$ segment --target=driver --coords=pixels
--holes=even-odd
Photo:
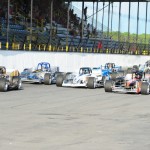
[[[0,74],[6,74],[6,70],[3,66],[1,69],[0,67]]]
[[[43,66],[41,68],[42,71],[47,71],[48,70],[47,67]]]
[[[112,64],[110,63],[108,67],[110,69],[112,69]]]
[[[41,68],[41,69],[43,72],[45,68],[44,67],[43,65]]]
[[[87,70],[85,69],[83,69],[82,72],[82,74],[87,74]]]
[[[142,72],[138,71],[136,72],[135,73],[135,78],[137,79],[141,79],[143,74]]]

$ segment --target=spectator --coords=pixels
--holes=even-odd
[[[98,50],[102,49],[102,42],[100,40],[98,43]]]
[[[85,21],[87,21],[87,7],[84,8],[84,13]]]
[[[94,38],[95,37],[97,36],[96,28],[94,28],[92,32]]]
[[[79,27],[80,38],[82,38],[82,22],[80,22]]]
[[[90,33],[90,24],[88,22],[87,29],[87,36],[89,39]]]

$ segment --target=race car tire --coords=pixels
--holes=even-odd
[[[141,89],[141,94],[146,95],[148,95],[150,91],[150,87],[148,82],[142,82]]]
[[[95,89],[96,85],[95,87],[95,78],[94,77],[90,77],[88,78],[87,87],[90,89]]]
[[[16,76],[15,75],[12,79],[12,84],[16,86],[15,87],[14,89],[16,90],[20,90],[22,87],[22,82],[20,77]]]
[[[45,73],[44,78],[44,84],[46,85],[50,85],[52,83],[51,76],[49,73]]]
[[[62,84],[64,79],[64,75],[58,75],[56,79],[56,86],[58,87],[62,87]]]
[[[8,89],[8,84],[6,79],[5,78],[1,78],[0,81],[0,91],[2,92],[6,92]]]
[[[104,88],[105,88],[105,92],[112,92],[112,88],[111,85],[112,87],[112,82],[114,81],[111,80],[106,80]]]

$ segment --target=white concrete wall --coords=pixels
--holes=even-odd
[[[18,70],[20,71],[24,70],[22,69],[26,67],[32,68],[30,67],[36,67],[39,62],[48,62],[52,65],[50,66],[58,66],[60,67],[60,71],[76,71],[81,67],[87,66],[92,67],[96,67],[102,65],[103,65],[108,62],[113,62],[117,64],[117,65],[126,66],[131,66],[137,64],[143,64],[148,60],[150,60],[150,56],[136,56],[132,55],[106,54],[100,54],[84,53],[80,53],[52,52],[43,52],[23,51],[12,51],[0,50],[0,66],[6,66],[6,68],[20,69]]]

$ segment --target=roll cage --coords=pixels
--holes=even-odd
[[[92,69],[88,67],[82,67],[84,68],[80,68],[79,73],[79,75],[84,74],[88,74],[92,73]]]
[[[46,62],[42,62],[37,65],[37,70],[43,70],[41,71],[47,70],[45,71],[50,71],[51,68],[49,63]]]

